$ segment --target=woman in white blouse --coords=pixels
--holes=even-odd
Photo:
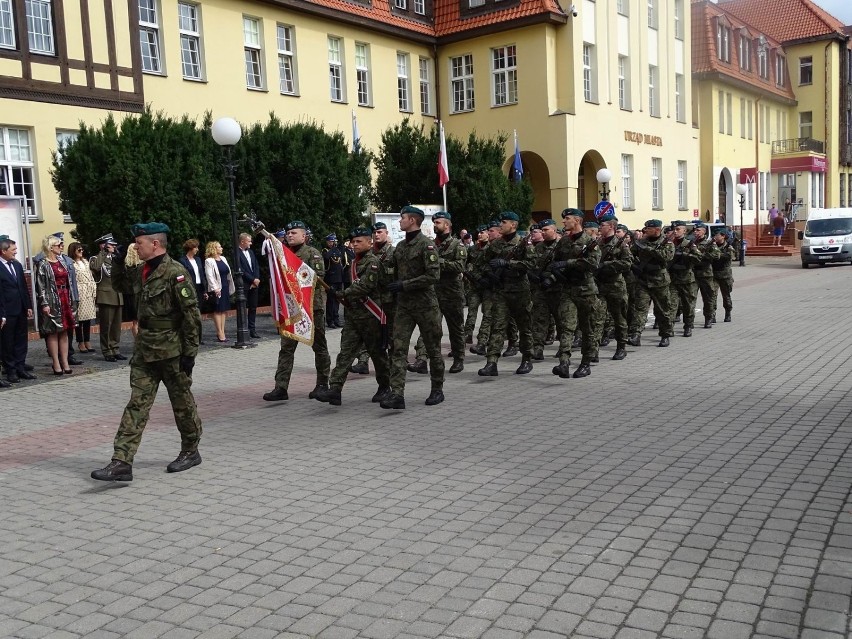
[[[230,295],[236,290],[228,261],[222,255],[223,249],[220,243],[216,241],[210,241],[205,248],[205,273],[208,285],[208,296],[216,302],[213,311],[213,320],[218,342],[226,343],[224,328],[226,315],[230,308]]]

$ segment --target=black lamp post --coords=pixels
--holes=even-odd
[[[603,201],[608,201],[608,197],[610,192],[608,185],[612,178],[612,174],[610,170],[606,168],[603,168],[597,171],[596,176],[598,182],[601,186],[600,196]]]
[[[744,234],[743,217],[743,213],[745,202],[745,195],[747,191],[747,186],[741,183],[736,185],[735,189],[737,194],[739,195],[740,219],[739,255],[739,266],[741,267],[745,266]]]
[[[213,124],[211,130],[212,136],[215,142],[224,148],[225,155],[223,165],[228,183],[233,255],[232,269],[235,288],[237,331],[237,339],[232,348],[243,349],[256,345],[249,340],[247,325],[247,306],[239,254],[239,237],[235,196],[235,172],[237,164],[232,158],[232,148],[241,138],[241,127],[233,118],[218,118]]]

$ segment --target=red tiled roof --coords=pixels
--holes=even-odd
[[[762,30],[730,13],[726,12],[722,4],[716,4],[708,0],[700,0],[692,2],[692,70],[694,74],[715,73],[752,86],[785,98],[796,99],[786,78],[784,87],[778,87],[775,78],[775,66],[772,51],[782,51],[780,42],[766,35]],[[757,56],[757,43],[753,42],[751,49],[752,59],[752,71],[741,69],[739,57],[739,33],[744,29],[750,38],[757,39],[762,35],[766,38],[767,54],[768,78],[764,80],[759,76]],[[730,63],[720,60],[717,50],[716,25],[719,19],[723,20],[731,27],[730,46]]]
[[[809,0],[720,0],[719,6],[765,33],[782,42],[835,34],[843,34],[844,24]]]

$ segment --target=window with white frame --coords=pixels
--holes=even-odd
[[[142,70],[151,73],[162,73],[163,71],[160,54],[160,32],[157,0],[139,0],[138,4],[139,16],[139,33],[142,63]]]
[[[651,116],[659,117],[660,113],[660,109],[659,90],[658,86],[659,82],[659,70],[657,66],[653,65],[649,65],[648,88],[648,96],[649,100],[648,105],[648,109]]]
[[[674,0],[674,30],[675,38],[679,40],[684,40],[684,0]]]
[[[429,115],[433,114],[432,79],[432,63],[429,58],[419,57],[419,71],[420,105],[422,115]]]
[[[752,67],[751,55],[752,49],[752,39],[745,33],[741,33],[739,43],[740,44],[739,51],[739,64],[740,68],[746,71],[751,71]]]
[[[178,2],[178,9],[180,44],[181,51],[182,71],[184,79],[199,80],[203,78],[203,69],[201,39],[201,32],[198,5],[182,2]]]
[[[733,134],[732,115],[733,111],[732,104],[732,94],[727,92],[726,97],[726,112],[727,118],[726,127],[727,125],[726,131],[727,135],[732,136]]]
[[[745,139],[746,135],[746,99],[741,96],[739,100],[740,104],[740,135],[741,139]]]
[[[469,0],[468,5],[470,8],[474,8],[482,6],[484,6],[485,2],[485,0]]]
[[[413,7],[414,5],[414,10],[415,14],[420,15],[425,15],[426,11],[425,10],[425,0],[414,0]]]
[[[718,91],[718,113],[719,127],[718,131],[721,135],[725,133],[725,99],[723,91]]]
[[[799,85],[808,85],[813,83],[813,60],[812,56],[804,56],[800,58],[800,62]]]
[[[776,85],[780,87],[786,86],[786,77],[787,73],[786,62],[786,58],[782,55],[776,53],[775,61],[776,81]]]
[[[0,143],[0,195],[11,195],[24,199],[25,213],[31,219],[40,217],[36,207],[34,165],[31,143],[32,143],[30,130],[2,127],[0,131],[1,138]]]
[[[464,54],[466,55],[450,58],[451,76],[452,113],[475,110],[474,94],[473,61],[472,54]]]
[[[619,107],[628,111],[631,107],[630,90],[630,71],[629,58],[626,56],[619,56],[617,69],[618,79]]]
[[[658,19],[657,4],[657,0],[647,0],[648,24],[648,28],[654,29],[658,29]]]
[[[403,10],[407,10],[407,0],[394,0],[394,6],[398,9]]]
[[[676,118],[676,122],[686,122],[686,117],[685,108],[686,104],[685,99],[685,80],[683,74],[675,74],[675,96]]]
[[[757,54],[759,76],[761,79],[768,80],[769,75],[768,62],[768,54],[766,46],[759,46]]]
[[[747,138],[752,141],[753,137],[753,101],[748,100],[747,105],[747,120],[748,118],[747,127]]]
[[[811,138],[813,130],[813,111],[799,112],[799,138]]]
[[[583,76],[584,98],[586,102],[597,102],[595,62],[595,46],[584,42],[583,47]]]
[[[25,4],[29,50],[33,53],[54,55],[55,51],[52,18],[52,0],[26,0]]]
[[[685,211],[688,207],[687,178],[687,161],[677,161],[677,179],[678,201],[678,208]]]
[[[616,0],[616,8],[618,13],[625,16],[629,16],[629,0]]]
[[[328,52],[330,98],[332,102],[345,102],[345,86],[343,72],[343,68],[342,39],[337,37],[329,36],[327,40]]]
[[[515,45],[510,45],[492,49],[492,75],[493,105],[498,106],[509,104],[514,104],[518,103],[517,88],[517,66],[516,49]]]
[[[355,45],[355,64],[357,91],[357,100],[359,106],[367,106],[371,105],[371,85],[370,62],[370,51],[369,44],[356,42]]]
[[[295,26],[278,24],[276,33],[277,41],[279,76],[279,87],[280,93],[290,95],[298,95],[298,83],[296,66],[295,33]]]
[[[263,57],[262,52],[262,37],[260,19],[243,16],[243,23],[246,86],[250,89],[264,89],[264,84],[263,68],[262,61]]]
[[[406,53],[397,52],[397,74],[398,96],[398,104],[400,112],[412,112],[411,104],[410,75],[410,56]]]
[[[720,21],[717,24],[717,56],[721,61],[730,62],[730,49],[731,31],[729,27]]]
[[[0,47],[15,49],[16,45],[13,9],[12,0],[0,0]]]
[[[662,186],[661,182],[662,168],[662,158],[652,158],[651,167],[651,178],[652,208],[654,209],[658,209],[662,208]]]
[[[622,154],[621,158],[622,180],[622,208],[629,210],[634,209],[632,184],[633,162],[633,155]]]

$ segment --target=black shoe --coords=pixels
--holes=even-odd
[[[342,404],[341,389],[329,388],[322,388],[312,393],[312,398],[325,403],[329,403],[330,405],[339,406]]]
[[[458,373],[463,371],[464,367],[464,360],[457,358],[455,358],[451,366],[448,371],[449,373],[453,374]]]
[[[428,366],[426,360],[415,360],[414,363],[407,364],[407,370],[411,372],[422,374],[428,374]]]
[[[117,361],[116,357],[111,355],[108,355],[104,357],[105,361],[110,362],[115,362]]]
[[[476,346],[472,346],[468,349],[470,353],[482,356],[486,355],[486,347],[482,344],[477,344]]]
[[[24,364],[23,366],[23,370],[27,372],[31,372],[34,371],[34,367],[33,366],[28,364]],[[90,350],[86,352],[94,352]]]
[[[684,327],[683,336],[686,337],[691,337],[693,333],[693,331],[692,327]]]
[[[25,370],[22,370],[18,372],[18,377],[22,379],[30,380],[34,380],[37,379],[37,376]]]
[[[128,358],[120,353],[116,353],[114,356],[115,359],[120,361],[127,360]]]
[[[383,409],[405,409],[405,402],[404,397],[395,394],[391,392],[386,398],[380,401],[380,407]]]
[[[574,378],[582,378],[591,375],[591,370],[589,364],[581,363],[572,376]]]
[[[599,345],[602,347],[608,346],[610,342],[611,341],[609,337],[604,337],[600,340]]]
[[[123,461],[113,459],[109,464],[102,469],[92,471],[91,478],[103,481],[132,481],[132,466]]]
[[[429,396],[425,401],[425,405],[431,406],[439,404],[443,402],[445,398],[442,390],[432,390]]]
[[[558,365],[553,367],[552,372],[553,375],[557,375],[561,378],[566,379],[570,378],[570,369],[569,371],[570,362],[562,362]]]
[[[69,356],[68,361],[69,365],[83,365],[84,363],[85,362],[79,360],[72,356]],[[127,359],[123,357],[122,357],[122,359]]]
[[[660,347],[667,347],[671,344],[670,343],[669,337],[662,337],[658,345]]]
[[[536,361],[540,361],[544,360],[544,358],[543,349],[536,349],[532,356],[532,359]]]
[[[272,391],[268,392],[263,395],[263,400],[268,401],[284,401],[289,399],[288,394],[286,390],[276,386],[276,388]]]
[[[318,393],[323,391],[328,390],[328,386],[325,384],[317,384],[311,392],[309,393],[308,398],[311,399],[315,399]]]
[[[591,356],[590,362],[593,363],[599,363],[600,361],[599,357],[600,356],[596,355],[592,357]]]
[[[626,351],[623,345],[619,345],[615,353],[611,359],[618,361],[622,360],[626,358]]]
[[[473,344],[473,336],[471,335],[467,335],[465,339],[465,344]]]
[[[374,395],[371,400],[374,403],[378,403],[387,398],[391,394],[391,390],[389,386],[380,386],[377,391]]]
[[[518,346],[510,344],[502,354],[502,357],[509,357],[517,355],[519,352]]]
[[[181,451],[177,458],[167,466],[167,472],[172,473],[181,472],[201,464],[202,460],[199,452],[197,451]]]
[[[519,367],[516,369],[515,374],[528,374],[533,370],[533,366],[531,360],[526,357],[524,357]]]
[[[716,316],[715,312],[712,316],[711,322],[715,324],[716,322],[717,324]]]
[[[710,318],[706,318],[705,320],[704,327],[706,329],[708,329],[712,328],[712,321]]]
[[[637,347],[641,346],[641,336],[638,334],[630,336],[627,340],[627,344],[631,345],[632,346]]]
[[[12,386],[10,383],[2,379],[0,379],[0,388],[8,388]]]
[[[261,339],[261,337],[258,333],[254,332],[250,332],[250,338],[257,339]]]
[[[357,363],[350,366],[350,372],[357,374],[365,374],[363,375],[369,374],[369,367],[367,362],[362,363]]]
[[[21,380],[17,373],[13,373],[6,374],[6,380],[11,384],[16,384],[21,382]]]
[[[497,366],[496,362],[488,362],[484,367],[478,370],[478,376],[498,376]]]
[[[726,311],[725,316],[723,321],[726,322],[730,322],[732,321],[731,316],[731,311]]]
[[[582,345],[582,338],[580,337],[574,337],[573,341],[572,342],[572,348],[580,348]]]

